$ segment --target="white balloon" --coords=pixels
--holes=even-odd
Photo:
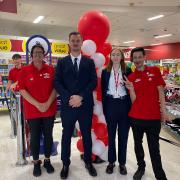
[[[103,154],[103,153],[106,149],[105,145],[104,144],[101,140],[96,140],[93,144],[92,149],[92,153],[99,156],[102,154]]]
[[[109,160],[108,159],[108,146],[104,147],[106,148],[104,152],[100,155],[100,158],[105,161]]]
[[[75,123],[75,125],[76,129],[80,131],[80,129],[78,121]]]
[[[92,142],[95,142],[97,138],[94,132],[95,131],[91,131],[91,134]]]
[[[97,99],[97,94],[94,90],[93,93],[93,98],[95,104]]]
[[[106,124],[106,122],[104,114],[100,114],[102,115],[98,116],[98,122]]]
[[[91,40],[86,40],[82,42],[84,43],[83,44],[81,49],[83,53],[84,54],[88,56],[92,56],[96,51],[96,47],[97,49],[95,42]]]
[[[103,114],[102,102],[101,102],[97,100],[95,103],[94,108],[94,114],[98,116],[101,116],[99,115]]]
[[[97,72],[97,76],[100,78],[101,78],[102,70],[104,69],[104,65],[103,67],[99,68]]]
[[[101,53],[96,53],[91,56],[91,57],[94,61],[96,68],[100,68],[103,67],[104,63],[105,65],[105,58],[103,54]]]

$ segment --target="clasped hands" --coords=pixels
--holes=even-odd
[[[70,98],[69,102],[69,106],[73,107],[71,108],[76,108],[81,106],[82,104],[82,102],[83,98],[81,96],[77,95],[72,95]]]

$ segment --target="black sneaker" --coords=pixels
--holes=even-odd
[[[141,180],[141,179],[145,172],[145,169],[143,168],[138,168],[133,177],[133,180]]]
[[[41,176],[41,161],[40,160],[38,161],[34,161],[34,165],[33,174],[36,178],[37,177]]]
[[[44,162],[44,167],[46,170],[48,174],[49,172],[49,174],[54,172],[54,169],[50,161],[50,159],[45,159]]]

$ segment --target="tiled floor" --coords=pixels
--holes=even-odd
[[[27,159],[29,163],[25,166],[21,167],[17,167],[15,166],[17,159],[16,143],[16,139],[10,139],[10,122],[8,114],[2,114],[1,112],[0,117],[0,180],[31,180],[35,179],[44,180],[55,180],[60,179],[59,173],[62,166],[60,159],[60,155],[52,157],[52,162],[55,168],[55,173],[51,175],[47,174],[42,167],[42,176],[37,178],[33,177],[32,172],[33,167],[30,159]],[[79,153],[76,147],[77,138],[72,138],[72,156],[71,160],[72,162],[70,168],[69,180],[79,180],[83,179],[89,180],[93,179],[100,180],[109,180],[111,177],[111,180],[131,180],[134,172],[137,168],[136,163],[135,156],[133,148],[133,144],[132,132],[130,131],[128,146],[127,163],[128,176],[123,176],[119,174],[117,165],[115,171],[112,175],[108,175],[105,173],[106,163],[95,165],[96,169],[97,169],[98,175],[96,178],[90,177],[86,170],[85,170],[83,162],[80,160]],[[180,180],[180,148],[174,146],[160,140],[161,151],[163,166],[169,180]],[[146,172],[144,176],[143,175],[143,180],[155,180],[152,170],[149,154],[148,152],[146,138],[144,138],[144,145],[146,157],[145,157],[147,165]],[[60,141],[61,137],[61,124],[55,124],[54,131],[54,141]],[[166,132],[162,129],[161,136],[168,138],[175,141],[175,139]],[[61,147],[58,145],[58,152],[60,152]]]

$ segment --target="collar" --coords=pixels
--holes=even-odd
[[[79,59],[80,61],[82,56],[80,52],[79,56],[76,57],[71,54],[70,55],[73,62],[74,62],[74,59],[77,58],[79,62]]]
[[[33,63],[31,63],[31,65],[29,66],[31,66],[33,70],[38,72],[43,70],[46,69],[47,65],[44,63],[42,64],[42,68],[39,70],[35,67]]]
[[[141,73],[149,71],[148,70],[148,66],[146,65],[144,65],[144,70],[142,71],[138,71],[140,70],[135,69],[135,73]]]

